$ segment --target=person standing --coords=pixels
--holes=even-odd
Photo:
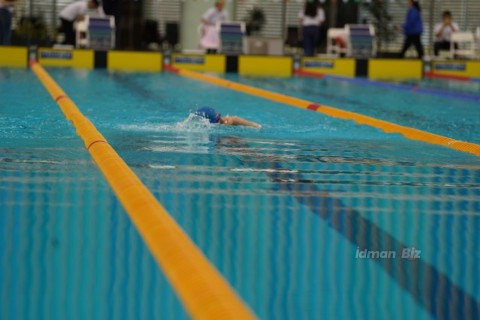
[[[414,45],[419,59],[423,58],[424,52],[423,46],[421,42],[421,35],[423,32],[423,22],[421,16],[421,11],[420,6],[418,0],[408,0],[409,9],[408,9],[405,22],[403,25],[403,30],[405,37],[404,43],[401,51],[400,56],[403,58],[406,52],[412,44]]]
[[[207,53],[216,53],[219,47],[220,41],[218,33],[216,26],[217,22],[225,22],[229,20],[228,13],[224,8],[224,0],[216,0],[214,7],[209,8],[204,14],[201,19],[202,25],[201,33],[200,48],[207,49]]]
[[[11,45],[11,35],[12,15],[13,7],[16,1],[14,0],[0,0],[0,45]]]
[[[74,27],[74,22],[83,20],[83,19],[88,10],[96,10],[98,15],[103,16],[105,15],[99,1],[97,0],[84,0],[71,3],[60,11],[59,17],[61,21],[61,31],[64,33],[65,37],[63,44],[73,45],[75,46],[76,39]]]
[[[452,16],[451,12],[447,10],[443,12],[442,17],[442,22],[435,25],[434,29],[435,39],[434,48],[434,52],[435,56],[438,56],[440,50],[450,50],[450,41],[452,33],[459,31],[459,27],[458,24],[452,21]]]
[[[319,5],[318,0],[307,0],[302,11],[299,12],[300,26],[302,33],[304,49],[304,56],[314,56],[316,46],[319,40],[320,32],[320,28],[321,24],[325,21],[325,14],[323,9]]]

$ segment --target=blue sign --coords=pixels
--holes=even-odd
[[[313,60],[311,61],[304,61],[303,66],[304,64],[304,68],[326,68],[333,69],[334,67],[334,62],[332,61],[317,61]]]
[[[434,65],[435,70],[456,71],[465,71],[466,69],[466,64],[464,63],[438,63]]]
[[[71,60],[73,56],[73,54],[72,52],[58,51],[43,51],[40,53],[40,57],[44,59],[54,59]]]
[[[175,56],[174,63],[179,64],[196,64],[200,65],[204,64],[205,60],[205,58],[204,57],[196,56]]]

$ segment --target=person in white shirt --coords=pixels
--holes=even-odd
[[[304,51],[304,56],[314,56],[317,43],[318,43],[320,34],[320,28],[321,24],[325,21],[325,14],[323,9],[319,5],[318,0],[307,0],[303,10],[299,12],[300,27],[302,31]]]
[[[85,15],[89,10],[96,11],[99,16],[104,16],[103,10],[98,0],[82,0],[71,3],[60,11],[59,17],[61,21],[61,25],[60,29],[65,35],[65,39],[63,44],[75,45],[75,40],[76,40],[74,28],[74,22],[83,20]]]
[[[201,19],[202,25],[200,47],[204,49],[207,49],[207,53],[214,53],[218,50],[220,39],[219,41],[218,31],[216,30],[216,26],[217,22],[225,22],[229,20],[228,13],[224,8],[224,0],[216,0],[214,7],[209,8],[204,14]]]
[[[460,30],[458,24],[452,21],[452,16],[451,12],[447,10],[443,12],[442,17],[442,22],[435,25],[434,29],[435,39],[434,48],[434,52],[435,56],[438,56],[440,50],[450,50],[450,41],[452,33]]]

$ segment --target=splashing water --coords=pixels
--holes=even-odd
[[[209,123],[209,120],[194,114],[195,113],[190,113],[187,118],[180,122],[172,124],[155,124],[146,122],[141,124],[121,124],[117,127],[122,130],[134,131],[145,132],[205,132],[214,127],[214,124]]]
[[[211,124],[209,120],[203,117],[197,115],[193,113],[190,113],[186,119],[181,122],[180,122],[175,125],[175,129],[180,130],[184,130],[192,132],[199,131],[203,131],[214,126],[215,125]]]

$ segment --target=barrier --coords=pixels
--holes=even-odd
[[[304,71],[312,75],[320,73],[321,74],[328,74],[340,76],[351,77],[355,77],[356,73],[356,60],[352,58],[330,58],[308,57],[304,57],[301,59],[300,72]],[[298,69],[294,72],[298,73]]]
[[[120,157],[96,128],[79,110],[74,103],[39,64],[31,61],[31,68],[63,112],[68,120],[72,122],[87,149],[116,194],[122,204],[159,265],[179,297],[188,313],[194,318],[213,319],[251,319],[255,316],[236,294],[227,282],[211,264],[202,253],[127,165]]]
[[[24,47],[2,46],[0,46],[0,67],[6,67],[25,68],[27,67],[28,55],[28,49]]]
[[[421,80],[423,72],[423,63],[421,60],[413,59],[368,59],[368,69],[367,74],[369,79],[376,80]]]
[[[193,54],[182,54],[174,53],[171,57],[171,63],[176,67],[205,72],[213,72],[224,73],[226,69],[226,55],[216,54],[197,55]]]
[[[47,48],[38,48],[38,60],[42,65],[50,67],[70,67],[77,68],[94,69],[94,58],[95,54],[93,50],[67,50]]]
[[[431,72],[427,75],[434,75],[437,77],[441,76],[446,78],[457,79],[463,79],[467,80],[474,79],[480,79],[480,61],[476,61],[456,60],[433,60],[431,66]]]
[[[284,77],[290,77],[292,74],[292,70],[293,60],[291,57],[277,56],[255,56],[238,56],[238,73],[242,75],[251,76],[261,76]]]
[[[145,52],[123,51],[107,51],[107,60],[106,65],[108,70],[124,71],[147,72],[162,72],[162,62],[163,56],[161,53],[153,52]]]

